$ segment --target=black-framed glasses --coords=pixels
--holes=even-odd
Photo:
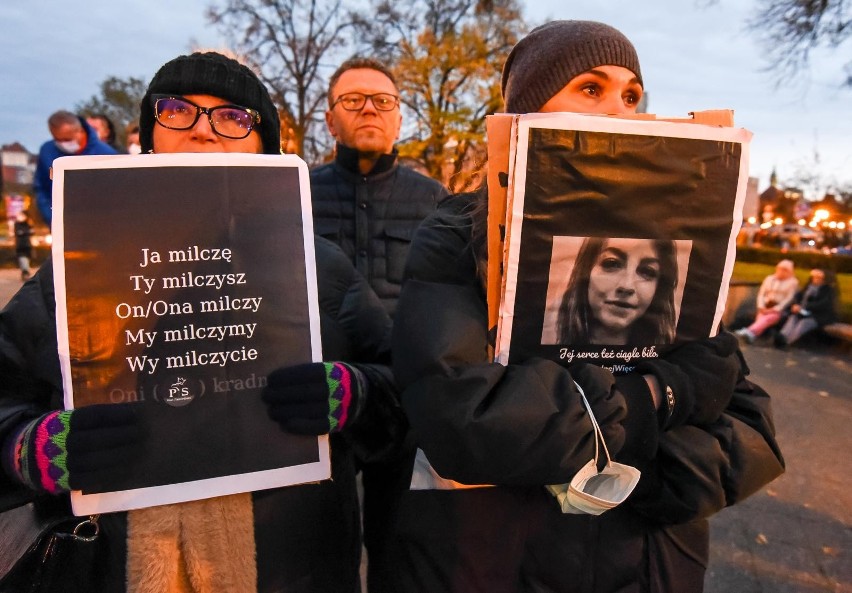
[[[171,95],[163,95],[157,94],[152,96],[156,121],[165,128],[176,130],[187,130],[193,127],[202,113],[206,115],[213,131],[220,136],[231,139],[241,139],[247,137],[261,120],[260,114],[256,110],[232,104],[222,105],[209,108],[200,106],[183,97]]]
[[[364,108],[369,98],[377,111],[391,111],[397,107],[399,103],[399,97],[389,93],[366,94],[354,93],[345,93],[339,96],[332,105],[332,109],[335,105],[340,104],[344,110],[351,111],[359,111]]]

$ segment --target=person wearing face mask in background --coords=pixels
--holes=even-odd
[[[135,120],[126,125],[126,132],[127,152],[132,155],[141,154],[141,149],[139,128],[139,124],[138,120]]]
[[[485,291],[487,188],[450,197],[419,227],[411,246],[393,332],[392,364],[406,414],[418,447],[409,491],[402,493],[397,522],[392,526],[396,593],[428,592],[549,593],[700,593],[709,556],[708,516],[751,495],[783,472],[785,466],[775,438],[769,396],[750,381],[735,337],[721,329],[718,336],[677,345],[660,358],[637,365],[636,371],[617,376],[601,367],[576,361],[568,367],[538,357],[508,366],[489,361],[489,330]],[[553,21],[535,29],[514,47],[503,68],[503,96],[507,113],[570,112],[623,115],[634,113],[645,89],[635,47],[622,33],[605,24],[586,21]],[[567,514],[547,486],[569,483],[595,456],[595,431],[583,398],[587,399],[613,460],[642,471],[634,490],[620,489],[614,507],[598,515],[604,505],[582,505],[580,514]]]
[[[52,220],[52,182],[50,170],[54,160],[62,156],[103,155],[117,154],[116,150],[100,140],[96,131],[82,118],[68,111],[60,110],[48,117],[48,127],[53,139],[44,143],[39,150],[38,160],[34,176],[33,188],[36,195],[37,207],[46,224],[50,227]]]

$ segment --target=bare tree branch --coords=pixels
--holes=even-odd
[[[324,151],[328,149],[322,116],[326,87],[327,61],[338,57],[349,45],[346,34],[361,17],[345,9],[340,0],[325,2],[314,0],[224,0],[213,5],[207,11],[208,20],[217,27],[254,68],[267,86],[282,115],[282,133],[290,135],[295,151],[310,161],[316,162]]]
[[[775,73],[778,84],[789,81],[792,77],[809,69],[812,50],[822,47],[836,50],[849,39],[852,32],[852,9],[848,0],[760,0],[754,15],[748,22],[747,26],[759,39],[766,52],[769,69]],[[845,73],[842,85],[852,87],[852,60],[845,65]]]
[[[484,115],[497,111],[502,105],[499,89],[501,68],[504,59],[526,27],[517,0],[374,0],[372,5],[374,17],[370,22],[358,25],[364,48],[387,62],[393,68],[403,102],[414,119],[405,123],[401,152],[424,162],[432,175],[438,178],[445,178],[445,167],[449,162],[458,173],[473,147],[484,145]]]

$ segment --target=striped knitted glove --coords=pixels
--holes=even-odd
[[[261,396],[268,407],[270,417],[281,425],[282,429],[292,433],[315,435],[339,432],[358,415],[365,392],[366,381],[364,375],[354,367],[340,362],[310,363],[277,369],[268,376],[267,384]]]
[[[87,490],[100,488],[112,478],[132,471],[132,460],[140,454],[139,444],[142,440],[142,430],[133,404],[108,404],[88,406],[74,410],[50,412],[23,425],[4,442],[2,448],[2,465],[6,473],[19,482],[35,490],[55,494],[72,490]]]
[[[67,447],[66,442],[70,424],[71,411],[54,411],[21,426],[5,443],[3,449],[3,466],[7,474],[34,490],[56,494],[70,490],[68,482],[67,457]]]

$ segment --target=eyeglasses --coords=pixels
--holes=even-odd
[[[194,127],[202,113],[206,115],[213,131],[224,138],[239,139],[246,138],[261,120],[260,114],[255,110],[235,105],[222,105],[209,108],[199,106],[183,97],[166,95],[152,95],[156,121],[165,128],[176,130],[187,130]]]
[[[364,108],[369,98],[377,111],[391,111],[397,107],[399,103],[399,97],[388,93],[367,94],[359,93],[346,93],[339,96],[332,105],[332,108],[339,103],[346,111],[359,111]]]

